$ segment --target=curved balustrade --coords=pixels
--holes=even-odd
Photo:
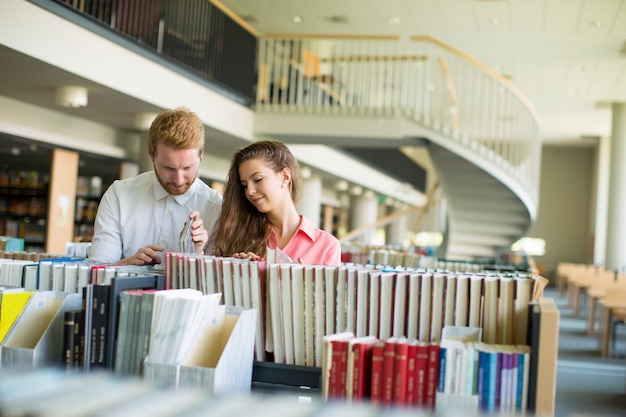
[[[473,162],[488,168],[495,167],[497,172],[491,171],[519,195],[534,220],[538,201],[538,187],[541,145],[537,117],[532,105],[511,82],[481,62],[433,38],[418,35],[405,41],[393,36],[381,37],[291,37],[267,35],[260,40],[256,108],[258,112],[277,112],[338,115],[400,116],[430,129],[435,133],[429,140],[442,136],[471,157]]]

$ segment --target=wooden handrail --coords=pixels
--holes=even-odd
[[[258,38],[260,33],[255,29],[248,23],[244,20],[222,3],[218,0],[210,0],[211,3],[223,12],[243,28],[251,34]]]

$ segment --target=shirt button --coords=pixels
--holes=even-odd
[[[164,240],[160,240],[159,243],[160,245],[164,245],[165,243],[165,241]]]
[[[170,217],[170,212],[168,211],[166,211],[165,214],[166,217]]]

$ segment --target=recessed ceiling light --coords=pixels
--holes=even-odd
[[[391,17],[389,20],[390,23],[393,24],[401,24],[402,22],[401,18],[399,17]]]
[[[495,26],[497,26],[501,23],[500,22],[498,18],[491,18],[490,20],[489,18],[489,23]]]
[[[301,16],[294,16],[293,18],[293,22],[296,23],[301,23],[303,20]]]
[[[568,91],[568,94],[571,96],[576,96],[578,94],[578,90],[574,88],[570,88]]]
[[[595,20],[591,21],[588,21],[589,25],[596,27],[601,27],[603,26],[603,22],[599,20]]]

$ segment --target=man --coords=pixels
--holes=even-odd
[[[133,178],[115,181],[104,194],[99,205],[94,227],[94,234],[89,257],[96,262],[135,265],[154,265],[162,262],[160,252],[180,252],[181,233],[187,230],[186,226],[189,221],[188,236],[181,237],[189,243],[183,251],[199,253],[205,252],[221,210],[222,197],[197,177],[204,148],[204,126],[198,116],[186,108],[181,107],[162,111],[154,120],[149,130],[148,141],[148,153],[153,163],[154,171],[145,172]]]

